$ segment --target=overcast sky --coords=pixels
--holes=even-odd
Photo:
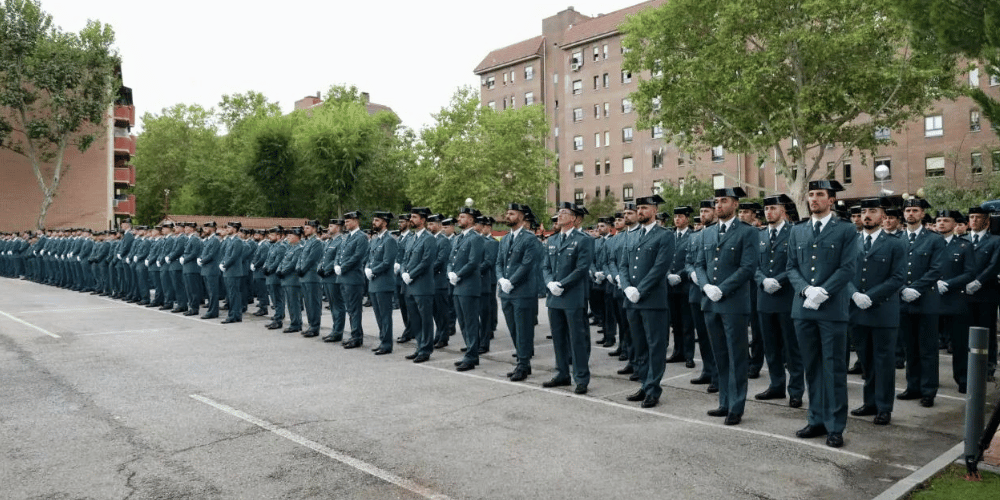
[[[123,60],[123,83],[132,88],[138,117],[147,112],[159,114],[163,108],[179,103],[216,107],[222,95],[254,90],[279,103],[284,111],[290,111],[295,101],[336,84],[352,84],[369,93],[372,101],[393,108],[406,126],[417,129],[432,123],[431,115],[445,106],[458,86],[480,84],[472,71],[489,51],[541,34],[541,20],[569,7],[570,0],[430,1],[351,1],[286,0],[275,2],[242,2],[214,0],[174,0],[168,3],[145,0],[41,0],[41,5],[64,31],[79,31],[90,18],[112,25],[116,35],[116,44]],[[575,10],[591,17],[633,5],[642,0],[572,0]]]

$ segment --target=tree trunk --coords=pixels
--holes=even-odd
[[[40,212],[37,221],[37,229],[42,230],[44,227],[44,221],[47,215],[47,212],[51,205],[54,199],[53,192],[48,190],[43,190],[43,200],[41,206]]]

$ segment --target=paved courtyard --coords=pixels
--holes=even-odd
[[[504,374],[512,369],[512,345],[502,317],[492,349],[474,371],[458,373],[452,363],[460,358],[460,335],[423,365],[404,360],[414,344],[397,345],[392,355],[375,357],[371,352],[377,331],[370,308],[364,309],[365,347],[353,350],[264,328],[265,319],[246,315],[243,323],[225,325],[23,281],[0,279],[0,483],[4,498],[372,498],[532,499],[537,498],[815,498],[860,499],[873,497],[962,440],[964,401],[951,378],[950,356],[941,354],[941,388],[934,408],[923,408],[915,401],[897,401],[891,426],[875,427],[869,418],[849,418],[843,449],[828,448],[822,439],[798,440],[793,433],[805,424],[806,408],[790,409],[786,400],[759,402],[751,397],[767,387],[766,371],[751,386],[742,425],[729,427],[704,412],[717,406],[717,396],[689,382],[701,369],[668,364],[660,406],[646,410],[624,398],[638,386],[614,372],[623,365],[596,345],[591,354],[592,381],[587,396],[540,386],[551,377],[554,361],[543,307],[537,332],[533,373],[526,382],[510,383]],[[860,403],[861,378],[849,375],[850,408]],[[903,389],[903,371],[897,371],[897,388]],[[403,326],[396,311],[397,336]],[[322,334],[329,330],[328,311]]]

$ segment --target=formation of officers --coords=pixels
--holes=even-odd
[[[762,204],[739,202],[747,194],[739,187],[716,190],[714,199],[701,201],[698,214],[686,206],[660,213],[661,196],[639,198],[586,232],[580,227],[588,209],[563,202],[552,220],[555,231],[546,238],[529,206],[511,202],[502,221],[511,229],[498,241],[493,236],[494,219],[466,206],[452,219],[420,206],[397,218],[390,212],[374,212],[370,231],[361,231],[363,213],[351,212],[323,227],[314,219],[299,227],[250,230],[233,221],[218,229],[217,224],[172,223],[95,233],[85,229],[5,236],[0,241],[0,273],[211,320],[228,311],[223,323],[238,322],[256,297],[256,316],[271,316],[266,328],[318,338],[325,304],[329,303],[333,326],[321,340],[351,349],[363,346],[362,305],[371,305],[379,332],[375,356],[393,352],[393,309],[400,309],[404,328],[394,344],[416,343],[407,359],[420,364],[461,332],[463,358],[455,363],[457,371],[473,370],[490,347],[501,309],[514,345],[516,362],[507,377],[518,382],[531,375],[540,298],[545,299],[555,360],[555,373],[543,387],[573,386],[576,394],[588,393],[591,325],[598,325],[599,343],[625,364],[618,372],[641,385],[625,398],[649,409],[659,403],[666,363],[682,363],[694,369],[696,348],[702,361],[701,375],[690,381],[718,394],[718,405],[706,412],[730,425],[741,424],[750,378],[758,378],[766,360],[769,385],[756,400],[786,399],[796,409],[809,397],[807,425],[795,434],[805,439],[825,436],[827,446],[842,447],[848,411],[847,376],[852,349],[864,381],[863,402],[849,413],[889,425],[895,400],[915,400],[932,407],[939,385],[938,350],[947,344],[953,354],[953,375],[959,391],[965,393],[969,326],[990,328],[989,374],[992,378],[997,359],[996,328],[1000,289],[1000,236],[991,234],[989,212],[976,206],[967,213],[939,209],[932,218],[927,200],[912,198],[893,208],[882,198],[865,199],[847,215],[837,209],[838,182],[823,180],[808,185],[809,217],[800,221],[787,195],[766,196]],[[895,370],[905,366],[906,390],[895,394]]]

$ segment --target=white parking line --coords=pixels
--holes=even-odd
[[[814,440],[805,440],[758,430],[751,429],[743,426],[729,426],[627,405],[599,398],[575,394],[567,391],[545,388],[523,383],[518,383],[474,374],[467,372],[461,372],[424,364],[420,364],[415,366],[455,375],[459,375],[520,388],[525,388],[560,396],[573,398],[592,403],[596,403],[612,407],[701,426],[710,427],[720,431],[730,431],[765,437],[801,446],[811,447],[820,450],[878,463],[885,463],[865,455],[845,450],[841,448],[833,448]],[[907,470],[914,471],[920,468],[912,465],[887,463],[887,465]]]
[[[54,338],[62,338],[58,335],[53,333],[13,316],[2,311],[0,311],[0,315],[2,315],[16,322],[34,329]]]
[[[19,314],[51,313],[72,312],[101,310],[122,308],[124,304],[118,306],[98,307],[84,307],[78,308],[56,309],[21,311],[16,312]]]
[[[281,428],[271,423],[201,395],[191,394],[191,398],[255,425],[302,446],[309,448],[319,453],[351,467],[395,485],[428,499],[441,500],[450,500],[448,496],[442,494],[371,464],[344,454],[292,432]]]
[[[173,328],[160,328],[156,329],[151,329],[129,330],[113,331],[101,332],[78,334],[77,337],[92,336],[111,335],[118,334],[122,334],[143,333],[164,331],[169,330],[173,330]]]
[[[100,297],[102,300],[126,306],[157,313],[164,314],[177,318],[191,320],[198,322],[202,324],[207,324],[217,326],[225,326],[218,322],[214,322],[206,320],[203,320],[195,316],[185,316],[181,314],[173,313],[166,311],[162,311],[156,308],[148,308],[144,306],[140,306],[133,304],[125,303],[121,303],[116,300]]]

